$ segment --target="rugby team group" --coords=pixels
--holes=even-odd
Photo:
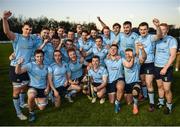
[[[3,19],[3,31],[12,42],[13,52],[9,57],[10,63],[9,75],[13,88],[13,102],[17,117],[21,120],[27,120],[27,118],[22,112],[22,108],[28,108],[29,112],[29,121],[31,122],[36,119],[35,110],[36,105],[40,110],[44,110],[48,102],[48,97],[54,104],[56,108],[60,107],[62,98],[66,98],[71,103],[73,103],[73,97],[80,92],[84,93],[93,104],[99,99],[99,103],[103,104],[107,95],[109,102],[113,104],[115,113],[118,113],[122,108],[121,102],[124,97],[127,103],[133,107],[132,112],[135,116],[139,111],[138,101],[149,100],[149,111],[152,112],[157,108],[163,108],[165,114],[170,114],[172,111],[172,99],[171,84],[173,80],[173,67],[172,65],[176,58],[177,46],[177,41],[174,37],[167,35],[169,28],[167,23],[162,23],[156,18],[152,20],[156,30],[156,34],[147,33],[149,28],[148,23],[144,22],[139,24],[139,35],[132,31],[132,23],[126,20],[123,24],[123,32],[121,32],[121,25],[118,23],[113,23],[112,30],[104,23],[100,17],[97,18],[103,28],[101,32],[94,28],[88,31],[81,24],[77,24],[76,31],[70,30],[66,32],[62,25],[55,30],[44,26],[39,34],[32,34],[32,26],[30,22],[24,22],[22,29],[22,34],[12,32],[9,27],[8,18],[13,14],[9,11],[4,11],[2,19]],[[155,105],[153,81],[155,78],[158,90],[158,103]],[[93,85],[88,86],[89,82]],[[25,99],[27,95],[27,104]]]

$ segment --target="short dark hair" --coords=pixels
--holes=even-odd
[[[73,29],[71,29],[67,32],[71,32],[75,33]]]
[[[115,26],[119,26],[117,27],[121,28],[121,25],[118,23],[114,23],[113,25],[113,29]]]
[[[38,49],[36,51],[35,49],[34,56],[37,54],[43,54],[44,57],[44,52],[42,50]]]
[[[125,51],[125,52],[129,51],[133,52],[133,49],[129,48],[128,47]]]
[[[113,44],[109,47],[111,47],[115,46],[118,50],[119,48],[117,44]]]
[[[57,52],[59,52],[61,55],[61,51],[60,50],[56,50],[55,49],[54,54]]]
[[[66,29],[62,26],[59,26],[58,29]]]
[[[71,48],[67,50],[68,56],[69,54],[69,52],[75,52],[76,54],[76,50],[73,48]]]
[[[140,26],[147,26],[148,29],[149,27],[149,26],[147,22],[144,22],[140,23],[138,28],[140,28]]]
[[[23,28],[26,24],[27,25],[32,28],[32,23],[28,22],[30,21],[25,21],[22,25]]]
[[[97,39],[101,39],[103,42],[103,38],[101,36],[97,36],[95,40]]]
[[[130,21],[126,21],[122,24],[125,25],[130,25],[130,27],[132,27],[132,23]]]
[[[83,30],[82,33],[86,33],[88,34],[90,33],[86,30]]]
[[[73,44],[73,40],[69,39],[67,39],[66,38],[65,43],[68,42],[72,42]]]
[[[60,40],[59,36],[56,34],[55,33],[52,37],[52,39],[56,39]]]
[[[49,30],[50,32],[50,30],[47,26],[43,26],[41,30],[41,31],[44,30]]]
[[[100,60],[100,57],[96,55],[95,55],[91,58],[93,59],[94,58]]]

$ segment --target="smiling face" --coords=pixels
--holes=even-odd
[[[162,35],[164,38],[167,34],[169,30],[168,25],[166,24],[160,24],[160,28],[162,33]]]
[[[125,24],[124,26],[123,24],[124,33],[128,35],[131,31],[131,27],[130,24]]]
[[[113,32],[116,34],[118,34],[119,33],[121,28],[117,25],[116,24],[113,28]]]
[[[139,32],[142,37],[145,37],[148,33],[148,28],[145,24],[144,26],[140,26],[139,28]]]
[[[102,39],[98,38],[96,40],[96,46],[100,48],[101,46],[102,48]]]
[[[62,56],[60,52],[61,51],[58,51],[54,52],[54,59],[56,63],[60,63]]]
[[[38,65],[42,65],[43,63],[44,57],[43,53],[37,53],[35,56],[35,60]]]
[[[100,62],[98,58],[92,58],[92,64],[94,69],[97,69],[99,66]]]
[[[105,37],[109,37],[110,35],[110,30],[105,28],[104,30],[103,28],[103,32]]]
[[[41,36],[43,40],[50,38],[49,37],[49,33],[51,32],[47,29],[43,29],[41,32]]]
[[[57,48],[60,42],[60,40],[55,38],[53,38],[52,41],[52,43],[55,49]]]
[[[117,53],[118,49],[116,46],[111,46],[110,51],[110,55],[112,56],[116,56],[118,52]]]
[[[28,25],[24,25],[22,28],[22,35],[26,37],[30,36],[30,35],[32,31],[32,27],[31,27]]]
[[[71,60],[72,61],[76,61],[77,59],[76,52],[75,51],[71,51],[69,52],[68,53],[69,57]]]
[[[84,32],[82,32],[82,36],[81,36],[83,41],[86,42],[88,38],[86,37],[88,37],[88,33]]]

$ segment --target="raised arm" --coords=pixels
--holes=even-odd
[[[144,49],[144,48],[143,44],[139,43],[136,44],[138,45],[136,45],[138,50],[141,50],[142,53],[140,57],[139,55],[139,60],[140,64],[143,64],[147,57],[147,55]]]
[[[153,21],[154,26],[155,24],[156,30],[156,35],[153,35],[153,41],[156,41],[160,39],[161,37],[162,39],[162,33],[160,27],[160,21],[158,19],[154,18]]]
[[[123,66],[127,68],[131,68],[132,67],[134,63],[134,58],[135,60],[133,53],[134,52],[129,52],[129,56],[130,57],[126,58],[127,59],[123,61]]]
[[[56,49],[56,50],[60,50],[62,46],[64,43],[64,39],[61,39],[61,40],[57,48]]]
[[[21,65],[23,62],[24,61],[23,58],[20,58],[18,61],[18,62],[15,69],[15,73],[17,74],[21,74],[27,71],[26,68],[22,68]]]
[[[15,34],[11,31],[10,30],[8,20],[7,22],[8,18],[13,14],[9,11],[4,11],[2,20],[3,22],[3,30],[7,37],[11,40],[15,40]]]
[[[103,28],[107,25],[102,21],[100,17],[98,16],[97,18]]]
[[[38,49],[41,50],[43,49],[45,45],[49,42],[49,39],[45,39],[42,44],[43,45],[40,45]]]

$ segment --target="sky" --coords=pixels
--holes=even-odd
[[[112,27],[113,23],[117,22],[121,24],[127,20],[131,21],[134,27],[137,27],[139,23],[144,22],[148,22],[150,26],[154,27],[152,23],[153,18],[158,18],[161,22],[165,22],[169,24],[176,25],[176,27],[180,27],[180,0],[0,0],[0,15],[2,16],[3,10],[10,10],[14,16],[22,16],[26,18],[30,17],[35,18],[45,16],[48,18],[52,18],[59,21],[62,20],[72,22],[80,23],[87,22],[85,23],[94,22],[100,28],[100,24],[97,19],[97,16],[100,16],[103,21],[109,26]]]

